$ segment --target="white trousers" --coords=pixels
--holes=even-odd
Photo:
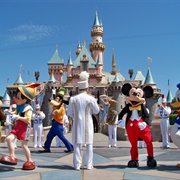
[[[109,143],[110,146],[116,146],[117,144],[117,125],[108,125],[108,129]]]
[[[34,124],[33,128],[34,136],[34,146],[36,147],[37,146],[41,146],[42,136],[43,129],[43,125],[41,124]]]
[[[170,147],[170,140],[169,137],[170,139],[169,134],[170,133],[169,130],[170,126],[169,119],[170,118],[166,119],[161,119],[160,121],[160,125],[162,136],[162,147]]]
[[[83,151],[84,155],[84,161],[87,168],[91,169],[93,166],[93,145],[91,144],[86,144],[86,148],[84,152]],[[78,168],[80,168],[82,164],[82,160],[83,158],[81,152],[82,145],[80,144],[74,144],[74,151],[73,158],[73,162],[75,169]]]

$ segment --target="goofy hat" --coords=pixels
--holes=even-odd
[[[19,91],[27,98],[32,101],[36,95],[36,87],[37,87],[41,84],[36,83],[36,85],[34,82],[33,84],[25,85],[27,86],[22,86],[18,87]]]

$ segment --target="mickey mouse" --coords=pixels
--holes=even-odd
[[[153,96],[153,90],[151,86],[147,86],[142,89],[143,88],[136,87],[132,87],[131,84],[127,83],[123,85],[122,89],[122,93],[126,96],[126,100],[127,104],[126,105],[119,114],[118,117],[119,121],[122,121],[123,116],[127,113],[126,122],[126,128],[128,137],[132,147],[130,151],[131,155],[131,159],[128,163],[128,167],[134,168],[139,167],[138,156],[138,149],[137,145],[138,139],[142,139],[146,143],[148,155],[147,160],[147,166],[150,167],[155,167],[157,166],[157,162],[154,158],[153,146],[152,142],[152,138],[149,126],[147,125],[150,125],[149,120],[149,114],[144,104],[145,104],[145,98],[149,98]]]

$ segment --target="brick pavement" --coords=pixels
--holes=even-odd
[[[180,179],[180,168],[176,168],[176,164],[180,162],[180,152],[178,148],[171,142],[171,149],[160,149],[161,143],[157,142],[153,142],[155,155],[155,159],[157,160],[157,167],[152,169],[147,167],[146,164],[147,153],[145,148],[139,149],[139,168],[128,168],[127,164],[130,159],[130,155],[129,153],[130,147],[130,143],[127,141],[118,141],[117,148],[108,148],[108,137],[100,133],[95,133],[94,140],[94,167],[92,170],[88,170],[84,167],[81,171],[75,171],[72,162],[73,154],[68,154],[64,153],[64,148],[55,148],[55,141],[53,141],[51,151],[53,152],[49,153],[39,154],[38,149],[34,149],[32,142],[28,143],[32,154],[32,158],[35,162],[37,166],[35,170],[31,171],[27,171],[21,170],[22,165],[25,161],[25,157],[18,141],[18,148],[16,151],[16,155],[19,160],[17,166],[9,166],[0,164],[0,179],[3,180],[26,180],[30,179],[37,180],[80,180],[104,180],[109,179],[116,180],[139,180],[143,179],[150,180],[171,180]],[[8,153],[8,151],[6,143],[0,143],[0,156]],[[71,133],[66,135],[67,139],[71,141]]]

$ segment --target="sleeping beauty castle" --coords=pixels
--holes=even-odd
[[[44,121],[44,126],[51,125],[51,116],[52,108],[49,104],[49,98],[52,98],[52,89],[58,91],[61,86],[65,87],[66,91],[65,98],[68,98],[73,95],[78,94],[78,90],[77,83],[79,79],[79,75],[81,71],[87,71],[89,74],[89,93],[94,96],[97,100],[100,105],[101,103],[99,96],[105,94],[112,98],[116,100],[117,102],[114,108],[119,112],[125,105],[125,97],[121,91],[122,86],[126,83],[130,83],[135,86],[143,87],[147,85],[151,85],[154,91],[154,96],[146,100],[146,105],[150,112],[150,117],[152,121],[154,118],[154,113],[157,106],[158,99],[161,95],[161,91],[156,85],[154,81],[149,66],[147,69],[147,73],[145,77],[139,69],[136,73],[134,79],[126,80],[120,72],[116,70],[116,64],[115,53],[112,48],[112,59],[104,59],[104,54],[106,47],[105,43],[103,41],[103,23],[99,20],[97,12],[96,12],[93,25],[90,34],[91,34],[92,42],[87,46],[85,40],[82,46],[79,42],[75,53],[77,57],[73,61],[71,57],[71,52],[69,52],[69,58],[66,60],[60,58],[59,53],[58,47],[56,47],[55,51],[51,58],[47,63],[47,72],[51,78],[49,80],[42,83],[37,89],[37,98],[41,107],[41,110],[45,112],[46,118]],[[9,96],[11,101],[15,95],[16,90],[18,86],[29,84],[24,82],[20,72],[18,77],[13,85],[7,86],[7,90],[4,96]],[[95,126],[95,131],[97,132],[101,131],[100,124],[100,120],[99,116],[94,116],[93,118]],[[109,63],[109,68],[111,65],[111,72],[106,72],[104,68],[105,63]]]

